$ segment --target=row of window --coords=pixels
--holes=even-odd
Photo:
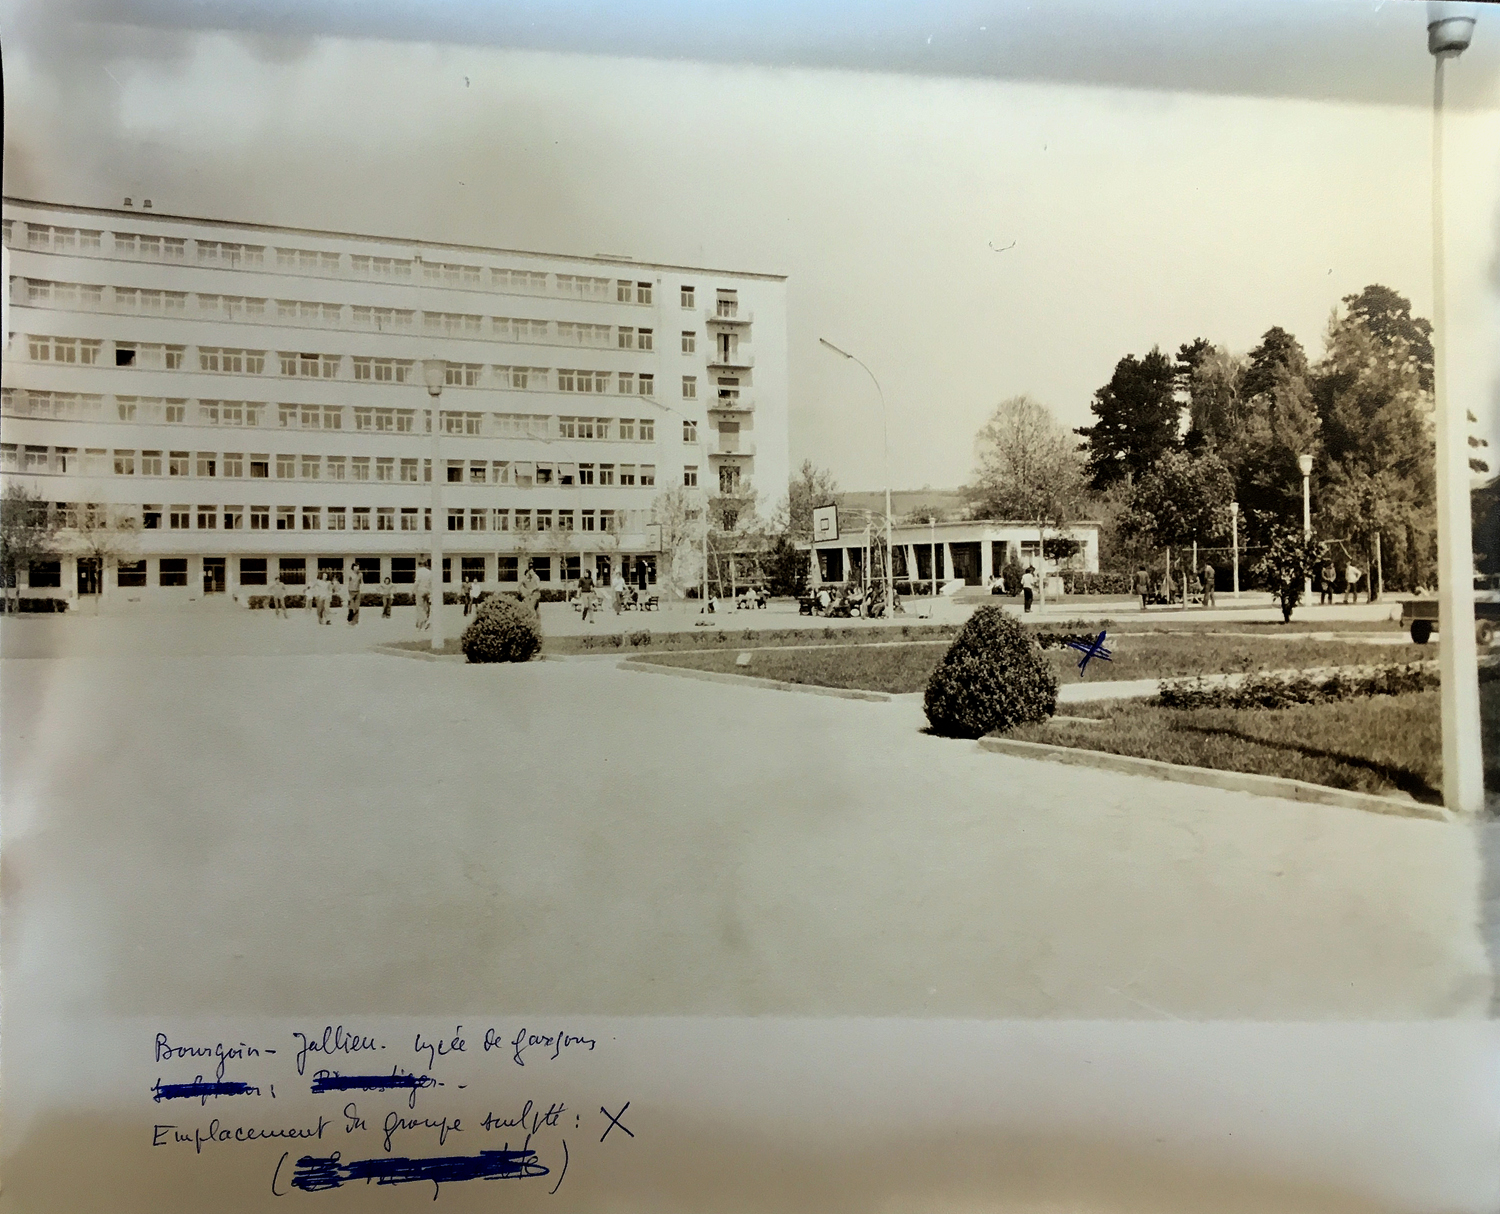
[[[423,421],[422,432],[430,433],[430,410],[197,399],[117,396],[109,412],[102,395],[18,391],[6,388],[0,410],[5,416],[54,419],[183,424],[239,428],[256,428],[273,425],[285,429],[407,434],[416,432],[419,417]],[[455,436],[639,442],[656,441],[655,419],[440,410],[443,433]],[[683,442],[697,443],[698,428],[696,420],[683,419]]]
[[[293,589],[307,584],[309,572],[308,557],[265,558],[244,556],[237,561],[240,586],[267,586],[272,575],[285,586]],[[417,579],[418,557],[361,556],[350,558],[350,566],[359,570],[365,593],[373,593],[385,575],[393,585],[413,585]],[[578,553],[531,555],[525,558],[541,582],[551,582],[554,566],[563,582],[576,582],[582,574],[582,557]],[[654,555],[618,555],[618,575],[634,586],[643,575],[648,585],[656,585],[656,561]],[[30,561],[27,580],[31,589],[61,588],[63,564],[58,560]],[[157,558],[157,586],[182,587],[188,586],[188,558]],[[116,584],[122,588],[145,588],[148,584],[148,560],[117,561]],[[223,593],[228,558],[204,557],[202,568],[205,593]],[[460,556],[460,576],[463,583],[491,581],[488,556]],[[494,582],[518,582],[521,556],[501,553],[494,558]],[[317,557],[316,575],[344,583],[345,557]],[[595,554],[595,582],[608,586],[616,566],[614,554]],[[97,593],[97,566],[87,570],[89,584],[85,587],[85,571],[80,571],[80,593]],[[452,582],[452,557],[443,559],[443,583]]]
[[[655,374],[587,369],[450,363],[445,372],[445,386],[597,394],[655,396]],[[106,363],[103,340],[40,335],[27,335],[28,355],[35,362],[90,366]],[[115,341],[113,345],[113,366],[152,370],[182,370],[188,361],[186,345]],[[255,349],[196,346],[198,370],[211,373],[264,375],[268,351]],[[275,355],[280,376],[320,379],[342,379],[345,356],[318,352],[278,351]],[[416,360],[347,355],[351,378],[358,381],[404,384],[416,382]],[[682,376],[682,396],[696,399],[696,376]]]
[[[330,455],[258,454],[122,449],[85,449],[80,460],[78,449],[0,444],[0,470],[33,474],[64,474],[199,478],[204,479],[245,479],[271,479],[273,468],[276,479],[342,482],[410,483],[431,482],[431,461],[414,457],[351,457]],[[653,487],[657,484],[655,464],[538,461],[447,460],[445,470],[446,483],[489,484],[527,488],[556,486]]]
[[[346,255],[333,251],[259,245],[69,227],[26,222],[28,248],[37,251],[70,254],[106,254],[143,260],[258,269],[272,268],[292,273],[331,276],[344,273]],[[488,288],[505,293],[546,294],[551,286],[556,295],[648,306],[654,303],[654,282],[594,276],[555,274],[540,271],[348,253],[347,271],[354,276],[399,281],[417,281],[471,289]],[[683,283],[678,290],[682,308],[696,307],[696,286]],[[4,244],[12,244],[13,220],[4,220]],[[720,304],[734,301],[734,291],[719,290]]]
[[[379,531],[431,531],[431,508],[404,507],[244,506],[185,505],[164,506],[149,504],[142,507],[141,525],[144,530],[174,530]],[[562,532],[615,533],[625,529],[627,514],[611,510],[539,510],[500,508],[448,509],[445,528],[451,532]],[[628,518],[638,527],[642,524],[633,513]]]

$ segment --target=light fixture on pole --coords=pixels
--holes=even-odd
[[[1434,393],[1438,544],[1440,694],[1444,805],[1453,812],[1478,813],[1483,807],[1484,798],[1473,583],[1471,504],[1464,419],[1467,412],[1450,401],[1446,353],[1446,305],[1443,179],[1443,116],[1445,63],[1469,47],[1476,22],[1477,5],[1435,2],[1428,4],[1428,49],[1435,59],[1432,141],[1432,218]]]
[[[430,612],[431,648],[440,652],[444,644],[442,624],[443,586],[443,530],[446,525],[443,490],[446,473],[441,463],[440,413],[439,403],[447,372],[447,359],[433,358],[422,361],[423,380],[430,399],[431,527],[431,608]]]
[[[1310,476],[1314,462],[1311,454],[1303,454],[1298,457],[1298,466],[1303,478],[1303,537],[1305,542],[1311,540],[1312,534],[1310,511]],[[1304,597],[1310,601],[1312,589],[1312,580],[1310,575],[1305,578]]]
[[[878,380],[868,366],[858,358],[820,336],[819,341],[824,346],[847,360],[856,362],[867,374],[876,388],[881,405],[884,452],[886,558],[887,590],[883,614],[888,618],[893,617],[894,587],[892,543],[892,520],[890,474],[890,455],[887,405]]]
[[[1238,525],[1239,505],[1237,501],[1233,501],[1230,505],[1232,526],[1233,576],[1233,595],[1237,600],[1240,596],[1239,571],[1238,534]]]

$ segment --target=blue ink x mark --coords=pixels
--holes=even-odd
[[[400,1157],[382,1157],[341,1163],[338,1151],[327,1157],[304,1156],[298,1160],[291,1185],[307,1192],[330,1190],[358,1180],[388,1185],[427,1181],[437,1186],[444,1182],[497,1179],[517,1179],[548,1175],[550,1170],[536,1162],[536,1152],[524,1149],[483,1150],[476,1155],[413,1159]]]
[[[1085,638],[1071,638],[1064,642],[1065,646],[1083,654],[1078,663],[1080,674],[1084,674],[1088,662],[1095,657],[1108,661],[1112,660],[1110,651],[1104,644],[1107,633],[1102,630],[1095,639],[1090,640]]]
[[[601,1143],[611,1130],[617,1126],[629,1136],[633,1138],[634,1134],[619,1119],[628,1108],[631,1102],[627,1101],[618,1114],[610,1114],[602,1105],[600,1110],[611,1122],[600,1139]]]
[[[260,1089],[244,1082],[234,1081],[205,1081],[201,1075],[192,1083],[164,1084],[159,1080],[153,1086],[153,1100],[157,1102],[174,1099],[199,1098],[205,1103],[208,1097],[243,1095],[260,1095]]]

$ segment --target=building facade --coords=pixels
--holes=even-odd
[[[203,598],[246,601],[278,576],[291,587],[360,564],[365,578],[409,584],[437,526],[443,530],[445,579],[506,587],[530,561],[545,585],[563,589],[585,570],[607,585],[625,573],[655,581],[662,540],[650,521],[656,496],[679,485],[706,500],[780,494],[789,479],[784,278],[600,257],[572,257],[174,216],[146,210],[67,207],[6,197],[3,215],[8,287],[0,473],[42,499],[58,527],[57,554],[20,573],[22,594],[157,604]],[[422,362],[445,359],[436,464]],[[432,475],[442,478],[443,518],[431,519]]]
[[[999,576],[1012,557],[1023,567],[1032,566],[1039,575],[1053,575],[1065,570],[1097,574],[1099,567],[1099,522],[1081,521],[1059,532],[1049,528],[1046,534],[1050,556],[1044,558],[1043,532],[1035,523],[1001,520],[974,520],[897,525],[892,529],[893,570],[896,580],[918,583],[959,581],[972,586],[988,585],[992,577]],[[840,511],[841,537],[814,543],[813,585],[860,580],[870,539],[879,544],[884,539],[884,519],[868,513],[863,520]],[[1070,551],[1064,557],[1055,552],[1060,539]]]

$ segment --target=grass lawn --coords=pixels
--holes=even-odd
[[[1093,661],[1081,677],[1073,651],[1049,650],[1044,655],[1062,683],[1189,676],[1198,674],[1411,661],[1434,656],[1433,648],[1413,645],[1374,646],[1351,642],[1286,641],[1164,633],[1115,638],[1111,662]],[[877,646],[868,644],[756,650],[748,667],[736,666],[737,653],[754,648],[754,640],[737,646],[731,638],[712,650],[664,654],[624,650],[632,656],[660,664],[770,678],[788,682],[879,691],[896,694],[920,691],[945,651],[946,641]]]
[[[1405,792],[1424,802],[1441,801],[1441,742],[1438,692],[1432,691],[1392,697],[1376,697],[1274,710],[1174,710],[1151,707],[1138,700],[1067,707],[1067,714],[1101,719],[1096,726],[1057,721],[1021,727],[1005,735],[1014,739],[1077,747],[1194,766],[1286,777],[1338,788],[1377,793]],[[1500,680],[1481,684],[1487,790],[1500,793]]]

